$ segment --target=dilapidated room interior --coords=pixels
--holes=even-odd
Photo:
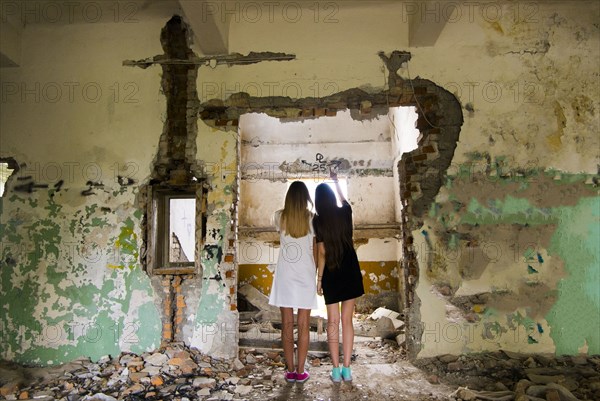
[[[7,399],[96,399],[305,400],[321,399],[472,400],[591,400],[600,398],[600,118],[600,4],[596,1],[343,1],[75,0],[1,0],[0,43],[0,360],[0,395]],[[276,325],[262,298],[268,296],[280,241],[269,217],[281,206],[290,181],[303,180],[309,185],[326,181],[329,168],[337,169],[354,211],[354,239],[367,292],[357,303],[357,327],[377,326],[374,337],[356,344],[356,381],[337,387],[327,379],[328,361],[318,310],[310,357],[311,380],[303,386],[284,385]],[[388,334],[372,312],[393,312]]]

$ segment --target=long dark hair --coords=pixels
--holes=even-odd
[[[317,214],[314,219],[314,226],[325,246],[326,264],[327,268],[336,268],[340,267],[345,247],[353,247],[352,236],[352,220],[337,205],[336,197],[333,191],[329,185],[322,183],[317,186],[315,193],[315,208]]]

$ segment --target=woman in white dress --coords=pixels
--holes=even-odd
[[[303,383],[311,376],[304,369],[309,343],[309,326],[311,309],[317,308],[316,281],[316,270],[314,250],[314,236],[311,222],[313,215],[311,211],[313,204],[306,186],[303,182],[294,181],[290,186],[286,195],[284,208],[274,213],[273,222],[280,234],[280,250],[269,299],[269,303],[280,308],[282,319],[282,340],[287,369],[285,376],[285,381]],[[294,364],[294,308],[298,308],[298,358],[297,365]]]

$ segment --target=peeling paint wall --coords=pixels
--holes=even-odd
[[[493,24],[480,17],[471,24],[449,24],[438,43],[447,49],[444,66],[434,71],[422,62],[431,58],[433,49],[415,49],[410,67],[412,75],[418,71],[456,94],[465,109],[465,122],[446,182],[421,225],[412,232],[420,270],[417,294],[420,301],[413,309],[421,321],[415,355],[422,356],[504,349],[523,352],[549,352],[559,354],[600,353],[600,287],[598,221],[598,107],[597,64],[600,60],[598,26],[599,6],[581,2],[576,5],[538,3],[528,22],[509,19],[510,8],[503,8],[505,17]],[[459,76],[456,69],[448,68],[466,57],[470,45],[480,45],[481,53],[470,61],[468,79]],[[461,32],[464,39],[458,44],[450,43],[449,39]]]
[[[464,121],[449,171],[427,214],[417,219],[409,215],[409,227],[418,264],[415,299],[409,311],[412,356],[504,349],[527,352],[600,353],[598,319],[600,309],[598,207],[598,121],[600,101],[597,88],[600,51],[598,2],[588,1],[496,3],[483,14],[483,4],[462,5],[432,47],[407,47],[407,18],[400,2],[378,3],[377,8],[342,2],[326,10],[307,3],[296,21],[278,11],[271,21],[266,11],[259,20],[233,19],[229,29],[230,52],[279,51],[296,54],[296,60],[212,68],[204,65],[198,71],[197,86],[200,102],[210,101],[231,115],[231,121],[198,121],[196,160],[203,161],[210,186],[207,219],[207,240],[201,253],[202,278],[184,287],[187,306],[183,334],[187,343],[213,355],[234,356],[237,339],[236,265],[244,262],[235,245],[237,215],[239,156],[237,126],[238,111],[223,105],[249,108],[242,97],[229,98],[237,91],[260,97],[320,98],[357,87],[370,94],[387,90],[386,73],[378,51],[408,50],[413,57],[397,71],[403,79],[425,78],[454,94],[463,108]],[[141,351],[155,349],[160,343],[160,294],[137,261],[142,250],[142,215],[137,206],[138,187],[149,178],[167,111],[159,67],[123,68],[122,60],[147,58],[163,53],[158,34],[175,10],[151,9],[137,13],[135,22],[32,23],[23,28],[21,67],[1,70],[0,158],[13,157],[21,169],[9,179],[0,206],[1,263],[0,268],[0,358],[42,364],[59,363],[81,356],[97,357],[126,350]],[[358,222],[397,222],[394,171],[398,154],[385,149],[384,175],[353,176],[351,181],[362,188],[348,196],[366,207],[356,207]],[[285,189],[282,181],[257,182],[255,194],[272,193],[262,208],[242,201],[241,219],[255,219],[247,225],[265,226],[267,216],[282,204]],[[304,152],[313,159],[318,147],[305,143],[275,157],[292,163]],[[371,200],[359,198],[371,184],[390,204],[374,215]],[[357,99],[351,117],[366,124],[379,114]],[[380,150],[352,144],[362,137],[350,137],[347,147],[380,154]],[[280,116],[298,118],[298,111],[273,108]],[[380,249],[381,244],[369,242],[358,250]],[[327,109],[314,109],[309,116],[326,115]],[[272,161],[270,155],[257,154],[257,161]],[[252,194],[253,188],[243,184],[240,193]],[[328,147],[325,156],[340,157]],[[264,99],[265,110],[276,100]],[[399,101],[387,92],[389,104]],[[373,160],[362,155],[353,160]]]
[[[501,177],[482,174],[451,177],[439,195],[450,200],[434,204],[421,230],[414,232],[416,247],[419,251],[422,275],[418,292],[420,297],[429,301],[422,306],[424,347],[421,354],[430,355],[443,351],[473,352],[500,348],[526,352],[550,352],[559,354],[598,353],[600,314],[598,256],[600,205],[595,186],[591,182],[592,176],[530,171],[519,177],[504,171]],[[480,190],[467,189],[476,182]]]
[[[158,34],[164,21],[157,20],[136,24],[73,24],[57,27],[50,24],[32,24],[22,31],[22,67],[1,70],[2,100],[0,157],[13,157],[20,169],[10,177],[0,204],[0,301],[2,312],[0,316],[0,358],[35,364],[59,364],[85,355],[94,359],[128,350],[138,352],[154,349],[160,345],[160,320],[149,278],[139,264],[141,211],[136,208],[137,185],[148,173],[162,125],[161,116],[164,111],[164,98],[157,96],[161,83],[158,72],[122,68],[119,62],[129,57],[160,53]],[[121,37],[139,37],[139,41],[123,41]]]
[[[235,272],[235,243],[238,196],[239,160],[237,127],[229,130],[219,130],[200,122],[198,129],[197,147],[204,161],[210,189],[208,201],[207,236],[201,256],[202,270],[202,289],[193,288],[193,292],[200,290],[200,294],[193,294],[193,302],[188,303],[190,312],[185,330],[190,335],[186,339],[190,346],[196,347],[201,351],[217,357],[232,358],[237,355],[238,330],[239,322],[237,310],[237,276]]]
[[[0,200],[0,236],[2,240],[0,272],[0,300],[3,312],[0,316],[0,358],[35,364],[58,364],[83,356],[97,359],[104,355],[117,355],[122,351],[144,352],[156,349],[161,345],[163,287],[159,277],[149,277],[140,263],[140,255],[145,252],[142,233],[144,209],[139,206],[139,190],[151,175],[166,115],[166,102],[161,90],[161,67],[141,68],[122,67],[123,60],[144,58],[162,54],[160,32],[175,10],[150,9],[136,15],[136,23],[79,23],[56,26],[49,24],[31,24],[23,32],[24,61],[19,68],[1,70],[2,105],[0,158],[12,157],[20,168],[8,181],[5,194]],[[209,186],[206,243],[201,251],[202,277],[184,283],[181,290],[185,297],[182,336],[186,343],[214,356],[231,358],[237,353],[237,318],[233,269],[233,203],[237,202],[237,134],[213,129],[200,122],[196,155],[191,157],[201,161]]]
[[[0,233],[2,237],[2,269],[0,273],[2,312],[0,319],[2,336],[1,349],[3,358],[26,363],[43,364],[60,363],[86,355],[93,359],[127,350],[138,352],[156,348],[160,343],[160,321],[148,277],[138,262],[140,212],[130,204],[135,195],[131,189],[123,188],[84,199],[80,194],[73,195],[70,189],[42,191],[30,195],[12,194],[0,199],[2,214]]]

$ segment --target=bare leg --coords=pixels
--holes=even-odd
[[[298,366],[296,372],[299,373],[304,373],[304,367],[308,350],[309,342],[310,316],[311,309],[298,309]]]
[[[353,322],[352,322],[355,304],[355,299],[350,299],[352,300],[343,301],[341,311],[342,335],[343,349],[344,361],[343,365],[346,367],[350,367],[352,353],[353,349],[354,335]]]
[[[283,348],[287,369],[290,372],[294,372],[294,336],[293,329],[294,327],[293,310],[292,308],[281,307],[280,309],[282,318],[282,331],[281,336]]]
[[[328,321],[327,326],[327,335],[329,348],[333,366],[338,368],[339,364],[339,330],[340,318],[339,303],[334,303],[326,305],[327,309],[327,317]]]

